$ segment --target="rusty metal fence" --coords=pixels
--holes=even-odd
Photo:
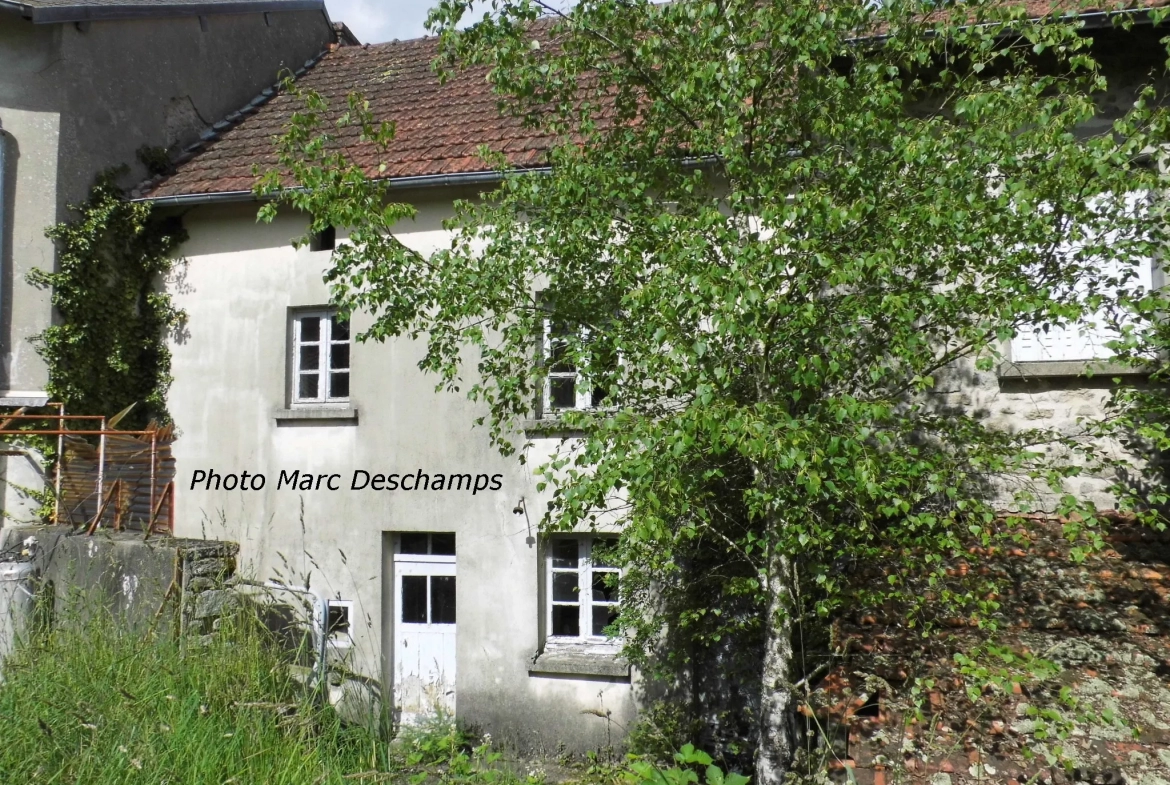
[[[57,444],[52,490],[54,501],[53,522],[84,528],[90,535],[100,527],[143,531],[146,538],[157,533],[172,533],[174,526],[175,462],[170,448],[174,440],[173,426],[152,423],[144,430],[123,430],[113,427],[120,418],[101,415],[68,415],[61,403],[49,403],[58,410],[51,414],[28,414],[24,408],[0,417],[0,437],[54,437]]]

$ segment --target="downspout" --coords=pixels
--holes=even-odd
[[[0,125],[0,310],[2,306],[4,297],[3,282],[5,252],[7,245],[6,202],[7,178],[6,159],[7,135]]]

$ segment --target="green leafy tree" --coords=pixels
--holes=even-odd
[[[1108,308],[1117,316],[1143,311],[1134,273],[1166,238],[1158,203],[1132,196],[1157,192],[1166,118],[1148,89],[1118,118],[1102,123],[1094,98],[1109,86],[1090,42],[1075,19],[1029,20],[1023,8],[1004,3],[822,2],[584,0],[563,13],[537,0],[492,0],[484,18],[468,27],[471,0],[443,0],[430,17],[442,45],[441,69],[482,68],[506,111],[553,141],[545,174],[513,173],[483,199],[458,203],[451,247],[424,258],[397,243],[392,233],[414,210],[391,200],[379,171],[349,162],[332,126],[360,125],[366,142],[393,145],[393,130],[358,96],[334,109],[312,93],[280,145],[282,174],[268,173],[258,191],[281,191],[315,220],[349,230],[326,275],[338,304],[373,315],[364,339],[423,338],[428,348],[420,367],[482,405],[491,440],[509,454],[525,441],[517,423],[543,406],[550,367],[573,367],[600,406],[559,413],[559,428],[580,433],[537,470],[549,498],[545,529],[621,524],[617,555],[626,565],[620,626],[632,656],[668,663],[734,633],[756,635],[755,773],[763,784],[781,781],[794,751],[794,631],[850,602],[896,603],[916,625],[956,609],[987,620],[995,604],[944,580],[944,561],[972,539],[986,543],[1001,535],[997,505],[1040,506],[1067,516],[1066,534],[1084,551],[1101,531],[1095,509],[1067,493],[1067,479],[1104,467],[1108,441],[1042,430],[1003,432],[941,404],[933,392],[942,377],[990,371],[1015,330],[1072,323]],[[884,565],[887,576],[878,586],[853,580],[855,565]],[[506,171],[505,159],[485,149],[484,157]],[[542,335],[557,356],[541,359]]]
[[[152,418],[168,421],[165,398],[170,382],[170,354],[166,344],[168,331],[180,324],[183,314],[173,305],[170,295],[160,290],[159,281],[174,265],[173,253],[187,237],[179,221],[158,216],[149,203],[130,203],[116,183],[119,170],[100,175],[85,202],[75,208],[75,220],[52,226],[46,234],[57,243],[59,265],[56,271],[34,270],[27,276],[30,284],[51,290],[57,321],[37,337],[37,349],[49,366],[48,390],[54,399],[65,402],[70,413],[112,415],[135,403],[139,404],[122,426],[144,425]]]

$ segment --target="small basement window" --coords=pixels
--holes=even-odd
[[[326,636],[330,644],[335,646],[346,647],[353,645],[353,631],[352,627],[354,603],[350,601],[330,600],[327,607]]]
[[[330,636],[334,635],[338,633],[349,633],[350,629],[350,606],[335,602],[330,602],[328,610],[328,618],[327,631]]]

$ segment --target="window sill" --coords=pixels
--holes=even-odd
[[[49,402],[50,398],[47,393],[40,391],[0,391],[0,406],[7,407],[43,407]]]
[[[529,419],[521,421],[521,428],[528,437],[577,437],[584,436],[587,431],[579,426],[571,427],[558,417],[554,416],[550,416],[540,419]]]
[[[1075,378],[1110,378],[1116,376],[1148,376],[1149,371],[1122,363],[1106,360],[1076,360],[1065,361],[1004,362],[997,367],[997,376],[1001,379]]]
[[[280,409],[272,414],[276,422],[313,421],[348,421],[356,424],[358,417],[358,409],[351,407],[306,406]]]
[[[572,675],[628,679],[630,675],[630,663],[620,656],[616,647],[603,644],[580,643],[570,644],[549,645],[540,653],[535,656],[528,669],[530,675]]]

